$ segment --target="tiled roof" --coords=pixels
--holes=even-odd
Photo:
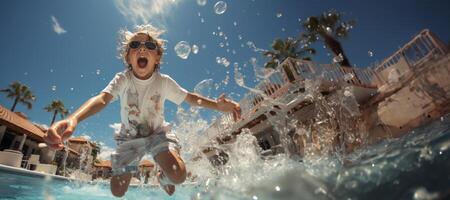
[[[82,137],[73,137],[68,139],[69,142],[82,143],[87,143],[88,141],[88,140]]]
[[[73,149],[68,147],[70,153],[72,153],[76,155],[76,156],[80,156],[80,152],[79,154],[76,150]]]
[[[97,167],[101,167],[112,168],[111,165],[111,161],[109,160],[98,160],[94,162],[94,166]]]
[[[39,142],[44,142],[43,140],[44,132],[35,126],[34,124],[27,120],[14,113],[8,109],[0,105],[0,124],[6,126],[10,129],[18,133],[26,134],[27,136],[36,140]]]
[[[68,139],[69,142],[78,143],[83,143],[81,144],[90,143],[88,144],[94,148],[96,147],[96,144],[93,142],[83,137],[73,137]]]
[[[154,164],[149,160],[142,160],[139,165],[139,166],[148,167],[154,167]]]

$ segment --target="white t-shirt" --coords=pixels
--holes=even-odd
[[[145,80],[141,80],[135,77],[131,70],[127,70],[116,74],[116,75],[102,92],[108,93],[113,96],[113,101],[119,98],[120,100],[121,112],[121,127],[120,132],[115,135],[115,140],[125,140],[147,136],[152,133],[156,133],[164,131],[168,131],[169,125],[168,123],[164,121],[164,101],[167,99],[178,105],[183,102],[188,92],[180,86],[169,76],[155,71],[149,79]]]

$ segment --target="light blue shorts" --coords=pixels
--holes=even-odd
[[[167,132],[163,132],[152,134],[150,136],[139,138],[127,140],[117,140],[117,147],[116,151],[111,154],[112,168],[112,175],[118,175],[129,172],[132,173],[137,172],[138,166],[140,161],[145,154],[149,153],[154,157],[160,153],[171,150],[178,151],[180,150],[179,140],[174,133],[169,131]]]

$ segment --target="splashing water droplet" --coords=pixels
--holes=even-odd
[[[72,91],[75,89],[73,87],[69,89]]]
[[[82,74],[79,76],[82,78],[85,76]]]
[[[187,59],[191,51],[191,49],[189,43],[185,41],[180,41],[175,45],[174,49],[177,55],[178,56],[183,59]]]
[[[224,13],[225,12],[227,8],[227,4],[226,3],[222,1],[218,1],[214,6],[214,10],[216,14],[220,15]]]
[[[201,18],[200,22],[201,20],[201,23],[203,23],[205,22],[204,18]]]
[[[216,57],[216,61],[219,65],[220,63],[221,65],[222,61],[220,57]]]
[[[284,32],[285,32],[285,28],[282,28],[281,31]]]
[[[241,40],[242,40],[242,36],[240,35],[238,35],[238,39]]]
[[[330,27],[326,27],[326,31],[329,35],[330,34],[332,33],[332,29]]]
[[[439,197],[439,193],[435,192],[431,192],[427,190],[427,189],[423,187],[419,187],[414,193],[413,198],[415,200],[432,199],[437,199]]]
[[[222,42],[220,42],[219,45],[220,47],[224,47],[224,43]]]
[[[235,20],[233,23],[234,26],[237,26],[237,22]]]
[[[372,51],[368,51],[368,53],[369,57],[373,57],[373,52]]]
[[[51,88],[52,91],[56,91],[56,86],[54,84]]]
[[[245,85],[244,78],[243,74],[240,73],[238,69],[238,65],[236,64],[235,63],[234,70],[234,77],[236,84],[240,86],[240,87],[244,87]]]
[[[344,92],[344,96],[349,97],[353,94],[348,90],[345,90]]]
[[[228,72],[225,78],[222,82],[225,86],[226,85],[229,83],[230,77],[228,74]]]
[[[281,18],[282,17],[282,13],[280,12],[276,14],[277,19],[278,18]]]
[[[344,75],[344,80],[347,81],[348,81],[354,78],[354,75],[352,73],[348,73]]]
[[[97,75],[100,75],[101,71],[100,69],[97,69],[96,72]]]
[[[197,4],[200,6],[205,6],[207,2],[207,0],[197,0]]]
[[[298,22],[301,22],[301,18],[298,18]]]
[[[252,198],[254,199],[252,200],[258,200],[258,197],[254,195]]]
[[[276,186],[275,189],[276,191],[280,191],[280,187],[278,186]]]
[[[193,53],[196,54],[198,53],[199,49],[199,47],[198,46],[194,44],[193,46],[192,44],[192,48],[191,48]]]
[[[343,61],[343,56],[344,55],[340,54],[339,55],[333,58],[333,63],[339,63]]]
[[[230,63],[224,56],[222,59],[221,57],[221,63],[226,67],[227,67],[231,64]]]

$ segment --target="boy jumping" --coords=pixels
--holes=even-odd
[[[49,128],[44,138],[46,142],[51,148],[60,149],[64,148],[63,141],[72,135],[78,123],[101,110],[111,102],[118,98],[120,99],[121,130],[114,135],[117,145],[117,149],[111,156],[113,174],[110,184],[112,194],[117,197],[122,197],[127,191],[133,172],[136,172],[140,160],[146,153],[150,153],[163,172],[157,174],[161,187],[170,195],[174,194],[176,184],[182,184],[186,178],[186,172],[185,165],[179,153],[180,147],[176,135],[170,131],[170,126],[164,119],[164,101],[168,99],[178,105],[185,101],[191,105],[200,106],[224,112],[232,112],[235,119],[240,118],[240,106],[235,102],[225,98],[223,94],[215,101],[190,92],[182,88],[170,77],[159,72],[159,67],[163,51],[163,40],[157,38],[163,33],[150,25],[136,26],[135,32],[122,31],[122,38],[120,50],[120,54],[128,68],[124,71],[117,73],[108,85],[98,95],[91,98],[66,119],[57,122]]]

